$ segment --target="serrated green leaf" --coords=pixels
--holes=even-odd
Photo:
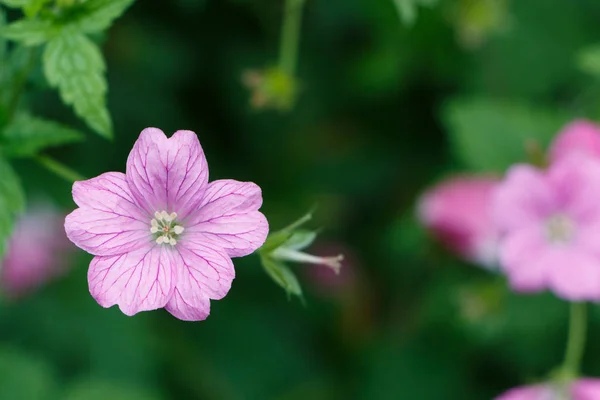
[[[28,46],[37,45],[47,42],[57,35],[58,29],[51,21],[43,20],[20,20],[4,26],[0,30],[0,36],[10,40],[18,42]]]
[[[115,19],[119,17],[133,4],[134,0],[87,0],[81,7],[82,16],[78,23],[78,25],[82,31],[89,33],[101,31],[107,29]]]
[[[261,257],[261,261],[264,268],[268,275],[280,286],[285,290],[288,295],[293,295],[302,296],[302,289],[294,273],[284,264],[269,257]]]
[[[78,382],[70,387],[63,398],[63,400],[104,400],[108,399],[115,400],[158,400],[160,397],[148,391],[140,389],[123,386],[108,382],[97,380],[84,380]]]
[[[56,383],[54,377],[54,372],[49,364],[41,360],[11,348],[0,348],[0,398],[4,399],[35,400],[49,400],[56,399]]]
[[[299,229],[294,232],[284,244],[285,247],[296,250],[300,250],[304,249],[309,246],[313,243],[317,236],[317,232],[303,229]]]
[[[61,145],[81,141],[84,136],[78,131],[55,122],[32,116],[26,113],[21,113],[16,116],[10,125],[6,127],[0,139],[4,153],[9,157],[30,157],[36,155],[42,150],[48,147]]]
[[[103,58],[98,46],[80,32],[71,27],[65,29],[47,45],[43,55],[43,66],[45,75],[50,85],[58,88],[62,99],[65,103],[74,107],[75,113],[79,116],[97,133],[108,138],[112,137],[112,123],[106,105],[106,96],[107,86],[104,76],[105,66]]]
[[[568,116],[556,111],[520,102],[502,101],[484,98],[470,98],[450,101],[443,109],[443,115],[450,137],[452,146],[456,156],[464,162],[467,166],[480,171],[503,171],[513,163],[528,161],[528,153],[527,146],[535,145],[545,149],[562,125],[568,121]]]
[[[15,218],[18,213],[22,212],[25,206],[25,196],[19,178],[9,163],[5,159],[0,156],[0,246],[0,260],[4,253],[6,244],[12,232],[13,223]]]

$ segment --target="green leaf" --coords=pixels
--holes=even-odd
[[[37,400],[51,400],[56,399],[56,385],[51,367],[45,362],[11,348],[0,348],[0,399]]]
[[[16,41],[28,46],[37,45],[44,43],[52,39],[58,32],[57,26],[53,25],[51,21],[45,20],[19,20],[3,27],[0,30],[0,36],[10,40]]]
[[[543,152],[560,128],[568,120],[567,116],[555,111],[520,102],[503,101],[484,98],[453,99],[443,109],[443,116],[450,136],[451,144],[456,155],[469,167],[482,171],[503,171],[513,163],[527,161],[529,156],[528,149],[540,148]]]
[[[13,8],[21,8],[28,4],[31,0],[0,0],[0,4]]]
[[[9,157],[30,157],[35,155],[47,147],[56,146],[81,141],[84,136],[80,132],[55,122],[32,116],[25,113],[21,113],[16,116],[10,125],[6,127],[0,141],[3,145],[4,153]]]
[[[114,20],[120,16],[133,4],[134,0],[89,0],[82,4],[81,11],[83,13],[83,17],[79,20],[78,24],[84,32],[89,33],[101,31],[106,29],[111,25]]]
[[[287,248],[297,250],[301,250],[306,248],[313,243],[317,236],[317,231],[312,231],[303,229],[299,229],[295,231],[283,245]]]
[[[108,399],[115,400],[158,400],[161,398],[151,392],[140,389],[123,386],[108,382],[97,380],[85,380],[76,383],[69,389],[63,398],[65,400],[104,400]]]
[[[294,273],[284,264],[269,257],[261,256],[261,261],[264,268],[268,275],[280,286],[285,290],[288,295],[293,295],[302,296],[302,290],[298,281]]]
[[[0,156],[0,246],[0,260],[5,252],[6,243],[11,235],[15,217],[17,214],[23,211],[25,204],[25,196],[19,179],[9,163]]]
[[[417,17],[417,5],[429,6],[433,6],[439,0],[393,0],[402,21],[405,25],[409,26],[413,25]]]
[[[578,54],[577,59],[577,64],[580,70],[591,75],[595,77],[600,78],[600,45],[597,44],[584,49]]]
[[[79,116],[97,133],[108,138],[112,137],[112,123],[106,105],[106,97],[107,85],[104,77],[105,65],[99,48],[83,34],[71,27],[63,30],[61,34],[48,43],[43,55],[43,66],[45,75],[50,85],[58,88],[62,99],[65,103],[74,107],[75,113]]]

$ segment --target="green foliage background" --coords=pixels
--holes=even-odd
[[[85,33],[56,35],[36,56],[48,61],[44,70],[39,63],[24,83],[33,114],[18,114],[14,121],[25,125],[4,131],[2,147],[20,177],[28,197],[48,196],[67,212],[74,208],[68,184],[28,158],[50,145],[71,144],[44,151],[89,178],[107,171],[123,171],[129,150],[143,127],[156,126],[169,133],[182,128],[197,131],[208,159],[212,179],[229,178],[254,181],[264,189],[264,210],[274,230],[284,227],[318,203],[312,227],[324,227],[314,247],[345,249],[356,282],[324,295],[302,266],[294,266],[307,301],[289,300],[262,270],[258,255],[235,260],[237,276],[229,296],[213,304],[209,319],[199,323],[183,323],[161,310],[128,318],[115,309],[101,309],[87,292],[86,272],[91,256],[75,250],[70,274],[23,299],[0,304],[0,399],[22,400],[299,399],[489,399],[508,388],[540,378],[562,361],[566,332],[567,306],[550,295],[517,296],[506,291],[501,278],[461,262],[435,245],[415,222],[414,206],[419,193],[435,181],[453,172],[502,172],[510,163],[527,159],[527,142],[544,147],[563,124],[573,117],[600,118],[599,2],[594,0],[473,1],[308,0],[305,9],[298,70],[300,80],[298,101],[290,113],[254,110],[249,103],[250,94],[240,81],[245,70],[268,67],[276,60],[283,2],[278,0],[181,0],[164,2],[139,0],[105,33],[101,32],[120,11],[86,23]],[[6,160],[0,159],[0,235],[8,230],[24,201]],[[600,347],[593,338],[600,334],[600,310],[593,306],[589,342],[583,369],[586,375],[600,376]],[[74,41],[87,48],[81,70],[60,71]],[[62,76],[97,82],[90,95],[76,82],[65,81]],[[10,64],[0,65],[0,83],[11,80]],[[413,14],[400,18],[395,6],[401,4]],[[17,11],[5,9],[9,22],[19,17]],[[51,137],[40,136],[38,127],[54,132]],[[105,95],[112,122],[102,110]],[[100,48],[107,63],[96,60]]]

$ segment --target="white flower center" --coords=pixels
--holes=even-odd
[[[170,214],[163,210],[164,211],[154,213],[155,218],[150,221],[151,223],[150,232],[155,235],[155,240],[157,244],[169,244],[174,247],[177,243],[177,239],[184,230],[184,228],[176,222],[177,214],[174,212]]]
[[[560,214],[556,214],[546,220],[546,234],[550,242],[557,244],[562,244],[567,243],[571,241],[575,233],[575,224],[572,219],[564,215]]]

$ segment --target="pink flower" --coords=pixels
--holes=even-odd
[[[577,380],[570,384],[563,387],[558,386],[547,383],[529,386],[525,386],[514,388],[495,398],[495,400],[559,400],[563,399],[568,400],[600,400],[600,379],[587,378],[583,378]]]
[[[425,193],[420,200],[418,206],[418,214],[421,221],[437,238],[449,248],[468,260],[490,268],[496,265],[496,250],[498,239],[498,233],[492,220],[489,210],[492,193],[499,180],[491,177],[459,176],[442,182]]]
[[[549,151],[549,156],[551,161],[555,161],[569,154],[586,154],[600,159],[600,126],[586,120],[575,120],[564,127],[554,140]]]
[[[524,292],[533,292],[548,288],[564,299],[575,301],[600,299],[600,202],[600,161],[590,158],[573,156],[560,159],[544,171],[528,165],[517,165],[511,168],[495,193],[492,208],[497,225],[504,234],[500,246],[500,261],[513,289]]]
[[[20,297],[58,276],[66,270],[66,262],[65,251],[68,246],[68,241],[61,228],[63,216],[51,207],[44,205],[38,205],[33,207],[19,219],[14,232],[9,241],[7,253],[0,267],[0,282],[3,292],[12,298]]]
[[[117,304],[126,315],[164,307],[174,316],[183,320],[203,320],[210,314],[210,299],[217,300],[223,298],[230,289],[235,273],[231,257],[245,256],[253,252],[263,244],[268,233],[268,223],[263,214],[258,211],[262,203],[261,189],[255,183],[230,180],[219,180],[208,183],[208,168],[205,156],[195,133],[190,131],[178,131],[168,139],[160,129],[148,128],[142,131],[127,160],[126,173],[110,172],[86,181],[76,182],[73,186],[73,199],[79,207],[66,217],[65,228],[69,239],[79,247],[96,256],[91,262],[88,274],[90,292],[101,306],[108,307]]]

